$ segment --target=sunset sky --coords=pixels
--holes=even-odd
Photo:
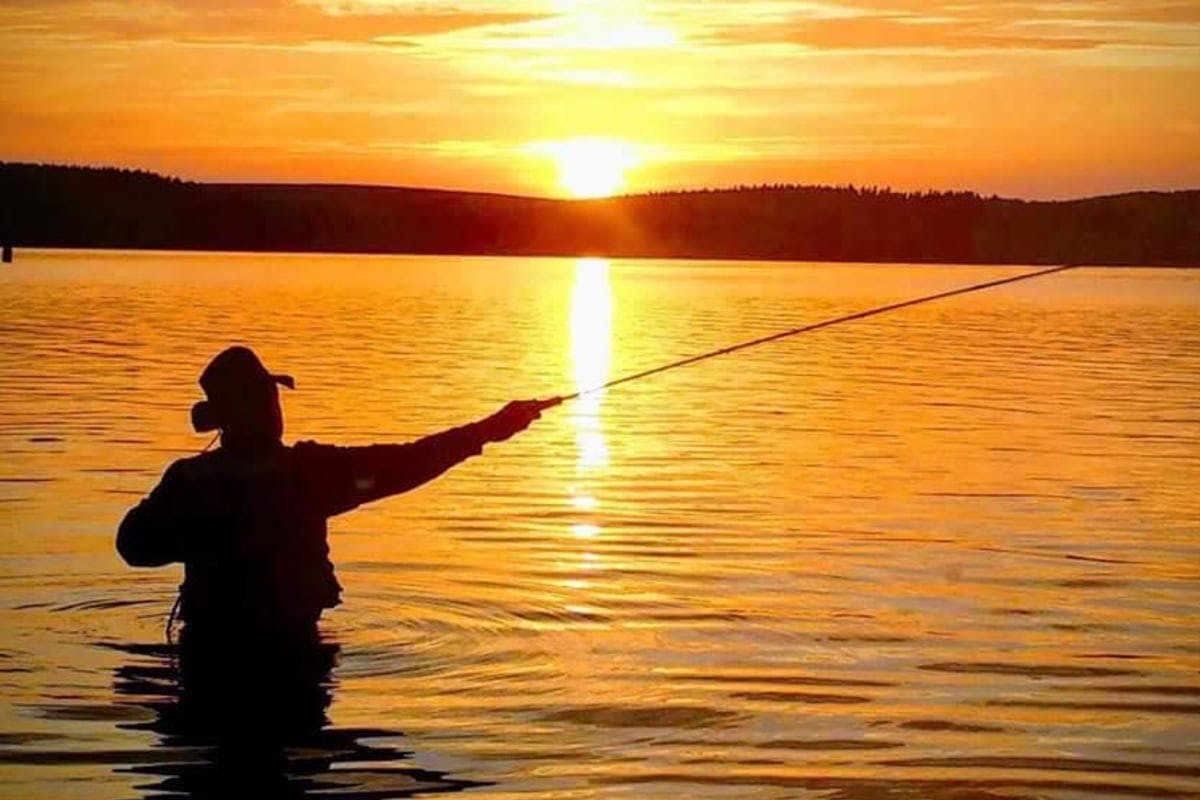
[[[763,182],[858,183],[905,188],[965,188],[1025,197],[1062,197],[1136,189],[1200,187],[1200,1],[1076,0],[1065,2],[899,0],[590,2],[582,0],[434,3],[385,0],[209,0],[0,0],[0,159],[138,166],[193,179],[379,183],[563,196]]]

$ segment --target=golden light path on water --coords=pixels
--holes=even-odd
[[[571,506],[588,517],[601,506],[594,478],[609,464],[603,424],[603,403],[606,390],[588,391],[605,383],[609,377],[612,342],[612,290],[609,281],[609,261],[601,258],[583,258],[576,262],[570,309],[570,349],[576,390],[583,393],[572,405],[570,423],[574,429],[577,454],[575,479],[569,488]],[[591,519],[581,519],[571,524],[571,534],[577,539],[586,541],[597,538],[603,530]],[[602,567],[596,553],[585,550],[579,552],[577,570],[583,575]],[[589,584],[585,578],[571,578],[566,582],[569,589],[586,590]]]
[[[1200,274],[1193,270],[1086,268],[889,314],[580,397],[425,487],[330,519],[330,545],[344,599],[322,625],[341,653],[332,674],[298,688],[293,708],[313,710],[262,769],[295,796],[392,797],[470,789],[475,800],[966,799],[1195,798],[1200,746],[1197,631],[1200,455],[1195,392],[1200,366]],[[209,796],[228,765],[176,693],[162,627],[182,576],[179,568],[131,570],[113,552],[113,528],[173,462],[208,443],[186,426],[200,368],[230,340],[252,343],[269,366],[296,374],[299,388],[284,395],[288,439],[347,445],[402,442],[482,417],[514,398],[578,391],[676,359],[794,327],[1033,268],[575,259],[29,252],[0,274],[0,777],[0,797]],[[249,730],[263,719],[259,705],[246,702],[218,720],[217,732]]]

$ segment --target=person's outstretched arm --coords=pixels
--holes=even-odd
[[[503,441],[528,427],[545,408],[559,404],[557,400],[512,401],[495,414],[476,422],[425,437],[407,444],[384,444],[356,447],[342,447],[303,442],[296,445],[296,454],[302,461],[306,495],[322,498],[325,512],[331,515],[345,512],[362,504],[411,490],[434,479],[461,462],[481,453],[485,444]]]

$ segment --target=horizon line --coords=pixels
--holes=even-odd
[[[972,195],[980,199],[1032,203],[1065,203],[1146,194],[1185,194],[1200,191],[1200,186],[1174,189],[1150,188],[1131,189],[1092,195],[1065,196],[1050,198],[1034,198],[982,193],[974,189],[940,189],[931,187],[909,190],[895,189],[890,186],[848,182],[843,184],[791,183],[736,184],[706,187],[657,189],[595,197],[570,197],[400,184],[379,184],[335,181],[287,180],[204,180],[179,176],[143,167],[108,164],[37,161],[10,161],[0,158],[0,167],[15,166],[122,171],[147,174],[159,178],[193,185],[262,187],[273,186],[384,189],[471,195],[578,204],[601,203],[619,200],[670,195],[759,191],[780,191],[810,189],[869,191],[906,196],[935,195]]]

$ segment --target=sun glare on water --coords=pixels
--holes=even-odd
[[[547,143],[543,149],[553,158],[557,169],[559,185],[570,195],[579,198],[594,198],[611,196],[621,191],[626,186],[626,172],[637,163],[637,155],[629,144],[616,140],[589,138],[582,138],[566,141]]]

